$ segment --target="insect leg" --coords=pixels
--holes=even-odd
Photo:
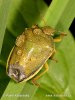
[[[45,69],[41,74],[37,76],[32,79],[32,83],[37,86],[40,87],[40,86],[36,81],[43,75],[47,72],[49,68],[48,69],[48,64],[46,62],[44,65]]]
[[[52,61],[58,62],[57,59],[54,58],[54,56],[56,52],[56,51],[55,49],[52,55],[52,57],[51,55],[49,59],[54,60]]]
[[[55,41],[53,42],[60,42],[62,39],[60,37],[52,39]]]
[[[53,40],[54,38],[54,42],[60,42],[64,36],[66,36],[68,34],[58,31],[56,35],[55,33]]]

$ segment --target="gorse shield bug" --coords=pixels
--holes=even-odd
[[[16,40],[15,45],[11,51],[8,58],[7,63],[7,68],[6,68],[8,76],[15,80],[17,82],[26,81],[32,78],[33,78],[33,81],[32,82],[37,85],[36,80],[44,74],[48,69],[48,64],[46,62],[48,59],[52,57],[55,52],[55,43],[53,42],[57,42],[61,41],[61,38],[65,35],[67,34],[60,32],[57,31],[57,35],[56,33],[55,35],[56,31],[57,30],[55,30],[48,26],[40,27],[38,25],[34,25],[30,28],[26,28],[24,32],[19,36],[18,36]],[[33,77],[44,67],[47,69],[38,76],[34,78]]]

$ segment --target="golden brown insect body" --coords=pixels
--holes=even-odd
[[[45,63],[48,59],[49,58],[50,58],[55,51],[55,47],[53,37],[52,37],[55,30],[54,31],[51,27],[47,27],[47,26],[39,28],[37,25],[33,25],[35,26],[32,26],[32,28],[28,28],[18,37],[17,38],[15,44],[15,45],[11,51],[9,57],[8,56],[7,67],[7,72],[8,76],[14,79],[15,81],[20,82],[24,80],[26,81],[30,79],[36,75],[41,69]]]

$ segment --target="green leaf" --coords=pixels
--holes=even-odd
[[[8,13],[10,6],[11,1],[9,0],[0,0],[0,54],[1,56],[1,51],[4,37],[5,33],[6,26],[7,22]],[[4,60],[3,62],[0,58],[0,98],[3,93],[9,81],[8,78],[5,73],[6,73],[4,67],[3,67],[5,65]],[[9,4],[9,5],[8,6],[8,4]],[[5,85],[5,83],[6,83],[6,84]],[[2,66],[2,65],[3,65],[3,66]]]
[[[5,32],[7,20],[8,14],[8,12],[10,4],[11,1],[9,0],[5,1],[7,0],[2,0],[4,1],[0,0],[0,53],[1,51],[2,45]],[[9,4],[9,5],[8,6],[8,4]]]
[[[46,5],[42,0],[37,0],[36,2],[33,0],[27,1],[29,0],[13,0],[11,6],[9,13],[6,31],[2,48],[2,50],[0,62],[1,62],[0,64],[2,64],[6,63],[7,58],[10,51],[14,44],[14,39],[15,41],[16,36],[23,32],[25,27],[31,27],[32,24],[37,23],[40,25],[44,26],[43,19],[41,22],[41,14],[44,15],[44,20],[48,23],[46,24],[56,28],[58,30],[67,32],[69,34],[65,37],[64,37],[62,41],[59,45],[58,47],[56,44],[56,51],[57,51],[54,57],[59,61],[56,64],[54,61],[48,60],[49,70],[44,76],[39,79],[39,80],[41,87],[42,88],[39,88],[31,84],[30,81],[21,83],[16,83],[12,80],[9,81],[9,78],[8,80],[9,84],[3,88],[2,89],[4,92],[5,93],[1,92],[1,94],[3,93],[1,100],[21,100],[19,99],[26,100],[48,100],[74,100],[75,96],[75,81],[74,79],[75,75],[74,70],[75,72],[75,65],[74,61],[75,55],[75,42],[70,32],[68,31],[71,24],[75,16],[75,11],[74,13],[75,5],[75,1],[73,0],[68,0],[64,1],[58,0],[53,0],[49,8]],[[6,76],[2,74],[1,76],[6,77]],[[9,48],[9,50],[5,49],[8,48]],[[4,70],[3,72],[5,73]]]

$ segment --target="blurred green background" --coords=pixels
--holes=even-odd
[[[74,100],[75,98],[75,41],[70,31],[71,29],[71,25],[75,17],[75,0],[49,0],[50,4],[43,0],[0,0],[0,96],[1,100],[25,100],[68,100]],[[49,71],[43,76],[39,79],[40,84],[42,87],[43,88],[39,88],[31,84],[29,81],[25,83],[26,82],[20,83],[16,83],[6,75],[6,63],[9,53],[14,45],[16,37],[23,32],[26,27],[30,27],[34,24],[38,24],[40,26],[44,26],[44,24],[43,17],[46,22],[46,25],[50,26],[56,29],[67,33],[68,34],[62,41],[62,42],[57,45],[56,43],[56,49],[57,51],[54,57],[58,60],[58,63],[53,62],[55,61],[48,60],[49,67]]]

